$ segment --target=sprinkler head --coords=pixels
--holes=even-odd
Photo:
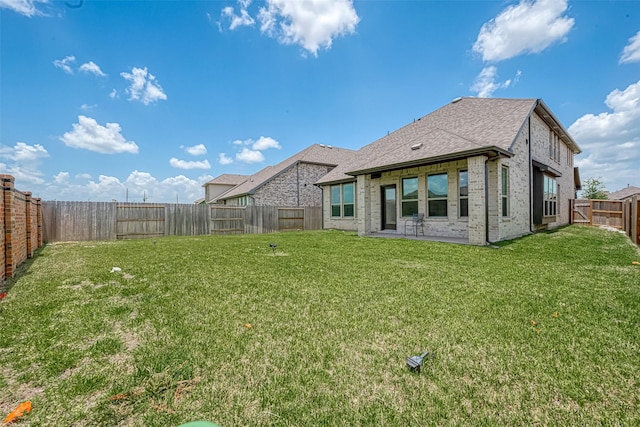
[[[419,373],[422,365],[423,364],[423,360],[429,353],[428,349],[427,351],[426,351],[422,354],[418,356],[411,356],[407,358],[407,365],[411,371],[415,371]]]

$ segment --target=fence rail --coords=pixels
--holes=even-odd
[[[45,242],[89,240],[108,240],[183,235],[228,234],[258,234],[289,230],[313,230],[322,228],[322,212],[320,207],[231,206],[183,204],[158,204],[102,202],[72,202],[42,201],[43,233]]]
[[[623,230],[636,245],[640,245],[640,201],[636,195],[630,200],[619,201],[617,200],[601,200],[579,199],[571,200],[571,223],[599,226],[608,226]]]

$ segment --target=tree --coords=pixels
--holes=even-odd
[[[582,187],[581,194],[581,198],[592,199],[608,199],[608,192],[606,191],[604,183],[601,180],[601,178],[589,178],[584,180]]]

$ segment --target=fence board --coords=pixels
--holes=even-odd
[[[44,242],[62,241],[112,240],[116,238],[116,209],[114,203],[106,202],[85,202],[49,201],[42,204],[43,227],[43,238]]]
[[[123,239],[134,238],[157,237],[165,235],[165,206],[160,204],[142,204],[129,203],[125,204],[117,204],[117,239]]]
[[[278,222],[278,230],[282,231],[291,230],[304,230],[304,224],[305,208],[277,208]]]
[[[225,206],[215,205],[120,203],[112,202],[62,202],[48,201],[42,203],[43,231],[45,242],[84,240],[112,240],[116,239],[154,237],[174,235],[189,235],[261,233],[271,233],[290,228],[311,230],[322,228],[322,215],[320,207],[306,208],[287,208],[281,211],[275,206]],[[283,223],[279,225],[279,214],[283,217]]]
[[[210,220],[211,224],[210,229],[210,234],[243,234],[245,231],[245,206],[234,206],[230,207],[210,205]]]
[[[170,204],[165,206],[165,216],[164,221],[165,227],[164,231],[165,235],[200,235],[209,234],[210,226],[210,210],[208,206],[203,204],[195,204],[191,205],[183,204]]]

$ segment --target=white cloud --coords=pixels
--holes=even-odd
[[[255,24],[255,20],[250,16],[247,10],[248,6],[251,4],[251,0],[238,0],[239,8],[239,15],[235,13],[234,8],[230,6],[224,7],[221,12],[221,19],[230,21],[229,27],[230,31],[242,26],[252,26]]]
[[[235,159],[238,161],[248,163],[256,163],[263,162],[265,158],[261,151],[273,148],[280,149],[281,147],[280,143],[272,137],[259,136],[261,137],[256,141],[250,138],[243,140],[236,140],[232,141],[232,145],[240,147],[244,147],[236,153]],[[233,162],[232,158],[227,156],[226,153],[220,153],[219,158],[219,163],[223,165],[229,164]]]
[[[616,190],[624,187],[628,184],[635,185],[640,185],[638,172],[640,168],[640,80],[623,90],[614,89],[606,98],[605,103],[611,111],[597,114],[587,114],[577,119],[568,129],[583,151],[576,161],[576,165],[581,169],[581,178],[601,177],[609,190]]]
[[[187,153],[191,155],[196,156],[207,154],[207,149],[205,145],[203,144],[198,144],[196,145],[187,147],[183,146],[179,147],[184,149]]]
[[[68,183],[70,174],[67,172],[59,172],[58,174],[53,177],[53,182],[59,185],[63,185]]]
[[[106,77],[106,74],[102,72],[102,71],[99,66],[92,61],[89,61],[89,62],[82,64],[79,68],[80,71],[87,73],[91,73],[101,77]]]
[[[640,31],[634,35],[630,38],[628,44],[625,46],[619,62],[622,63],[640,62]]]
[[[110,95],[109,93],[110,98],[115,99],[119,98],[119,97],[118,93],[116,89],[113,89],[110,93]]]
[[[4,173],[12,175],[16,178],[16,187],[19,188],[19,184],[25,183],[28,184],[40,184],[44,183],[43,174],[40,170],[41,159],[49,157],[49,154],[45,148],[39,144],[29,145],[23,142],[19,142],[13,147],[0,145],[0,159],[6,159],[12,163],[0,163],[0,170]]]
[[[167,100],[167,96],[160,85],[157,81],[155,76],[148,72],[147,68],[141,68],[133,67],[131,73],[122,72],[121,76],[132,83],[126,91],[129,95],[131,100],[140,100],[145,106],[160,100]]]
[[[73,69],[71,68],[71,64],[76,61],[75,60],[75,56],[70,55],[60,60],[54,60],[53,63],[54,66],[62,70],[66,73],[69,74],[73,74]]]
[[[106,126],[99,125],[95,119],[81,115],[79,115],[77,124],[73,124],[73,130],[64,134],[60,139],[64,144],[70,147],[85,149],[100,153],[109,154],[125,152],[134,153],[138,153],[138,147],[135,142],[126,140],[121,133],[121,126],[117,123],[106,123]]]
[[[5,158],[17,162],[29,162],[50,156],[47,151],[41,144],[36,144],[32,146],[22,142],[17,142],[15,146],[13,147],[0,146],[0,158]]]
[[[85,180],[92,179],[92,175],[91,175],[87,173],[80,173],[75,176],[76,179],[80,179]]]
[[[241,162],[250,163],[255,163],[264,162],[265,158],[262,152],[255,150],[251,150],[247,148],[243,148],[241,151],[236,154],[236,160]]]
[[[79,107],[84,111],[90,111],[97,107],[97,104],[87,105],[89,104],[83,104]]]
[[[191,169],[210,169],[211,167],[208,160],[200,161],[188,161],[180,160],[176,158],[170,158],[170,165],[175,168],[184,169],[188,170]]]
[[[9,9],[26,16],[31,17],[35,15],[40,15],[41,13],[37,8],[37,3],[48,3],[48,0],[0,0],[0,8],[4,8]]]
[[[507,88],[516,83],[519,79],[521,72],[517,72],[513,80],[509,79],[502,82],[496,82],[497,74],[497,68],[494,66],[486,66],[476,78],[471,88],[471,91],[476,93],[478,97],[484,98],[489,97],[497,90]]]
[[[233,163],[233,158],[227,156],[226,153],[220,153],[219,156],[219,164],[223,165],[227,165]]]
[[[265,8],[261,6],[258,17],[261,23],[261,32],[277,39],[283,44],[298,44],[316,57],[319,49],[323,48],[330,49],[334,38],[347,35],[353,34],[360,19],[355,10],[352,0],[267,0]]]
[[[499,61],[511,58],[525,53],[539,53],[554,43],[565,41],[568,33],[574,25],[574,19],[564,15],[568,8],[567,0],[521,0],[519,4],[510,6],[503,10],[499,15],[483,25],[473,47],[474,51],[482,54],[483,61]]]
[[[266,137],[262,136],[252,145],[252,149],[262,151],[267,149],[272,148],[280,149],[281,147],[278,141],[270,137]]]

